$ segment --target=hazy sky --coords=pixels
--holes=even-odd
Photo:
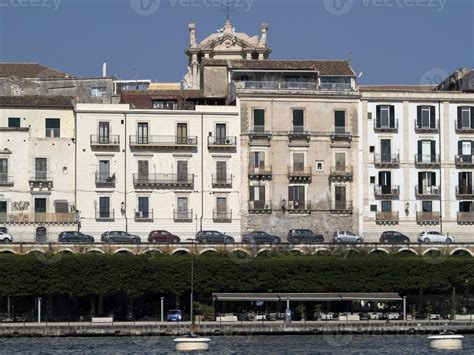
[[[0,0],[0,61],[39,62],[62,70],[77,76],[100,76],[102,63],[107,61],[110,76],[114,74],[123,79],[143,78],[158,81],[179,81],[186,72],[187,58],[184,52],[189,42],[188,21],[195,19],[199,41],[222,26],[225,19],[224,3],[233,4],[232,20],[238,32],[245,32],[251,35],[260,34],[261,23],[267,19],[270,24],[268,39],[273,59],[350,59],[355,70],[364,73],[360,82],[368,84],[413,84],[434,82],[461,66],[474,67],[474,0],[191,0]]]

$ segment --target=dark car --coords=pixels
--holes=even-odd
[[[157,230],[149,233],[148,237],[148,241],[151,243],[179,243],[181,239],[177,236],[167,231],[163,230]]]
[[[382,243],[410,243],[410,239],[405,235],[395,231],[386,231],[381,234],[380,241]]]
[[[294,243],[296,244],[301,243],[305,244],[316,243],[320,243],[324,242],[324,238],[323,235],[313,233],[311,230],[307,229],[293,229],[289,231],[287,239],[289,243]]]
[[[109,242],[128,243],[140,243],[141,241],[140,237],[135,235],[132,235],[127,232],[121,231],[110,231],[103,233],[101,236],[101,241],[109,243]]]
[[[167,313],[166,317],[166,321],[173,321],[177,322],[182,320],[182,314],[180,310],[171,310]]]
[[[196,241],[197,241],[201,243],[222,243],[226,244],[230,243],[234,243],[234,238],[232,237],[217,231],[201,231],[196,234]]]
[[[67,243],[94,243],[94,239],[92,236],[84,234],[80,232],[76,231],[67,231],[65,232],[61,232],[58,236],[58,242]]]
[[[274,236],[262,231],[255,231],[244,235],[242,239],[243,243],[268,244],[282,243],[281,242],[281,238],[277,236]]]

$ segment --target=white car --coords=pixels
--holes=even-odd
[[[8,234],[4,232],[0,232],[0,242],[5,243],[9,243],[13,242],[13,237]]]
[[[362,243],[363,241],[363,237],[355,234],[353,232],[347,231],[335,231],[333,237],[333,242],[338,243]]]
[[[454,243],[455,241],[454,237],[453,237],[448,234],[443,234],[439,232],[431,231],[433,232],[423,232],[419,234],[417,239],[419,243],[426,243],[424,244],[433,243],[440,243],[447,244]]]

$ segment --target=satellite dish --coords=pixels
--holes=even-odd
[[[358,76],[358,78],[361,78],[363,76],[364,72],[360,72]]]

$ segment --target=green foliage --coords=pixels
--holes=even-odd
[[[300,303],[296,308],[296,313],[302,320],[306,319],[306,308],[304,304],[302,303]]]
[[[469,278],[470,286],[474,286],[474,265],[474,258],[448,258],[441,263],[429,263],[418,257],[404,257],[388,256],[383,258],[366,256],[341,257],[327,256],[282,256],[251,259],[240,262],[225,255],[195,258],[195,286],[196,300],[209,303],[213,292],[298,292],[387,292],[416,293],[422,289],[424,294],[444,292],[449,293],[453,287],[463,287]],[[0,296],[15,295],[33,295],[66,294],[78,296],[103,295],[118,292],[125,293],[132,298],[147,294],[163,294],[183,295],[190,292],[190,270],[191,258],[187,256],[174,256],[88,255],[36,256],[0,255],[0,271],[2,278],[0,285]]]
[[[428,300],[426,304],[425,305],[425,315],[428,319],[429,318],[433,311],[433,307],[430,301]]]
[[[204,320],[214,320],[215,318],[215,308],[206,304],[202,304],[198,302],[194,302],[194,308],[198,314],[203,316]]]

